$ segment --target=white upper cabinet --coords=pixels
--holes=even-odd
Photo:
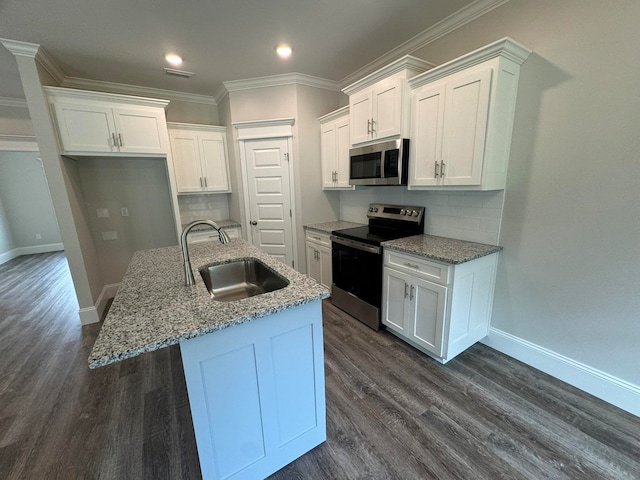
[[[48,97],[56,124],[60,143],[63,153],[80,155],[97,154],[108,154],[163,155],[168,152],[169,146],[167,141],[166,122],[164,108],[168,103],[167,101],[54,87],[43,87]]]
[[[411,147],[408,189],[442,189],[489,190],[504,189],[508,164],[520,66],[532,52],[511,40],[506,38],[413,78],[408,82],[412,90],[411,109]]]
[[[344,107],[320,118],[322,179],[322,188],[325,190],[335,190],[354,189],[354,186],[349,185],[349,160],[350,136],[349,107]]]
[[[178,193],[230,193],[229,173],[226,140],[226,127],[172,123],[168,123],[169,134]]]
[[[406,137],[409,133],[409,109],[410,98],[407,80],[433,66],[415,57],[406,56],[380,70],[345,88],[343,92],[349,95],[349,102],[351,141],[352,146],[380,141],[384,139]]]

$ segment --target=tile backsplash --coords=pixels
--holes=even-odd
[[[179,195],[178,199],[181,221],[183,225],[195,220],[207,219],[215,221],[227,220],[229,217],[228,194],[197,194],[193,195]]]
[[[394,187],[375,187],[359,189],[355,191],[341,192],[340,211],[342,220],[367,223],[366,210],[369,204],[373,202],[422,206],[426,207],[425,216],[425,233],[435,235],[489,244],[498,244],[504,195],[503,190],[480,192],[473,191],[461,192],[453,192],[411,191]]]

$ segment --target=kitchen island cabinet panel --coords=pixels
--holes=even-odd
[[[216,479],[265,478],[324,441],[326,432],[321,301],[317,301],[209,335],[180,342],[203,479]]]

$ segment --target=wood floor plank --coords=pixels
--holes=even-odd
[[[327,441],[269,477],[273,479],[542,479],[640,479],[640,419],[480,344],[475,346],[443,366],[385,331],[376,333],[325,301],[323,307],[327,412]],[[141,478],[197,480],[201,477],[179,347],[175,346],[91,371],[86,361],[101,325],[79,326],[78,310],[64,253],[22,256],[0,266],[0,479],[137,479]]]

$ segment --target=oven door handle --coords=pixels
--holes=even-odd
[[[375,254],[381,254],[381,247],[371,245],[332,235],[330,237],[331,241],[342,245],[356,249]]]

